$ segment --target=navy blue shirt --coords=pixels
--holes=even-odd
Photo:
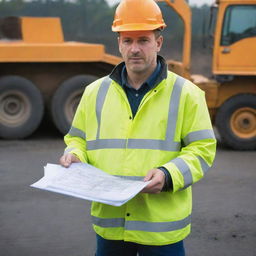
[[[161,63],[158,61],[157,65],[154,71],[151,75],[147,80],[147,81],[143,83],[139,89],[135,89],[131,86],[129,84],[127,80],[127,71],[125,65],[123,66],[121,74],[121,84],[126,94],[132,111],[133,117],[136,115],[138,108],[142,100],[146,93],[156,86],[155,82],[156,83],[158,76],[161,72]]]

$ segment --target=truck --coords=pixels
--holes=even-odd
[[[50,115],[57,128],[64,134],[68,131],[78,103],[85,86],[97,78],[108,74],[116,64],[123,60],[119,57],[106,53],[103,45],[64,41],[59,18],[40,18],[22,17],[18,18],[10,17],[0,23],[0,36],[5,33],[5,40],[0,41],[0,137],[7,139],[25,138],[34,132],[40,124],[45,109]],[[191,57],[191,10],[186,0],[157,0],[157,2],[163,2],[177,13],[183,22],[184,28],[182,61],[167,60],[168,69],[192,81],[204,91],[211,119],[219,134],[223,143],[234,150],[256,150],[256,0],[217,0],[211,10],[214,26],[213,35],[214,39],[212,69],[213,80],[201,75],[194,75],[190,73]]]
[[[78,42],[65,42],[60,19],[57,17],[7,17],[0,20],[0,137],[6,139],[18,139],[25,138],[32,134],[39,126],[45,113],[53,122],[60,132],[64,134],[68,131],[76,109],[83,91],[86,86],[99,77],[105,75],[110,72],[115,65],[122,60],[118,57],[106,53],[103,45]]]

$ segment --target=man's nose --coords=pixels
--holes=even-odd
[[[140,51],[139,48],[138,43],[137,42],[133,42],[131,46],[131,52],[134,53],[138,53]]]

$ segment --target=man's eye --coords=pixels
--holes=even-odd
[[[124,39],[123,42],[126,43],[130,43],[132,41],[128,39]]]

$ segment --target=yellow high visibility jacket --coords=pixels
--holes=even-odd
[[[216,142],[212,128],[203,92],[197,86],[173,73],[168,71],[166,77],[144,96],[134,118],[126,95],[122,87],[115,81],[107,77],[98,80],[86,87],[69,132],[65,137],[67,147],[65,151],[75,154],[79,159],[103,170],[109,174],[127,176],[133,179],[142,179],[152,169],[163,165],[170,173],[173,184],[173,190],[169,192],[162,192],[158,194],[141,193],[122,206],[116,207],[100,203],[93,202],[91,210],[94,231],[105,239],[129,241],[147,245],[164,245],[174,243],[184,239],[190,233],[192,204],[191,185],[203,177],[213,162],[216,149]]]

